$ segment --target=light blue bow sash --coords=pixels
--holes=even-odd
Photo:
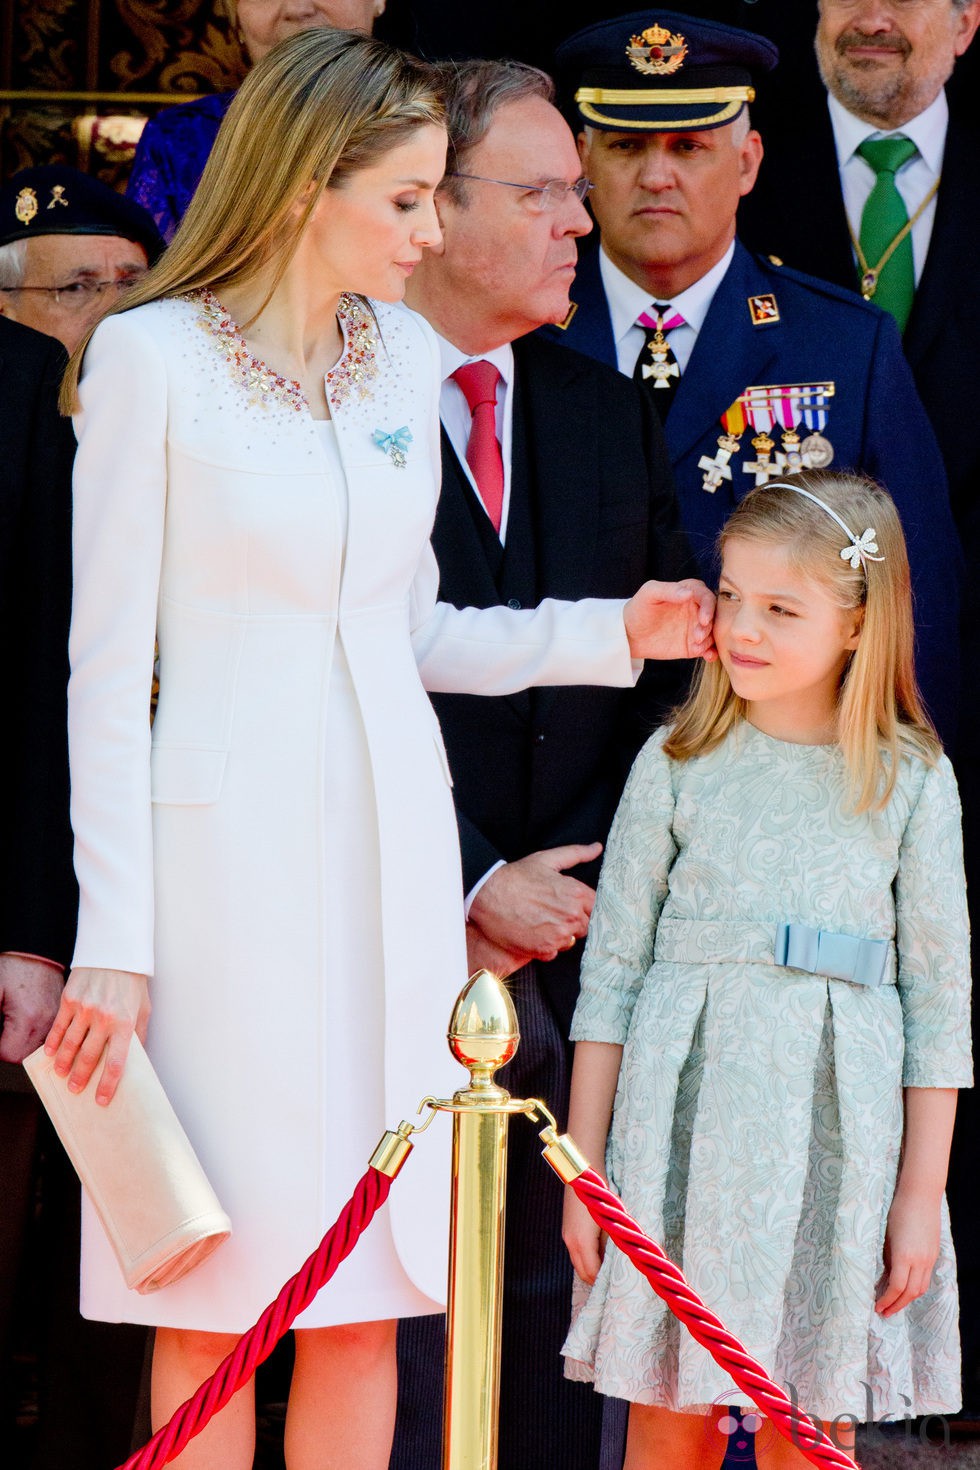
[[[765,964],[781,966],[875,988],[895,984],[897,964],[893,940],[863,938],[827,932],[796,922],[771,923],[734,919],[700,920],[664,913],[656,929],[654,962],[689,964]]]
[[[872,987],[879,987],[884,980],[891,953],[891,941],[867,939],[815,929],[799,923],[782,923],[777,926],[774,958],[776,964]]]

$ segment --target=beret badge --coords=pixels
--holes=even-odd
[[[18,222],[24,225],[29,225],[38,213],[38,203],[36,191],[31,187],[22,188],[16,197],[14,212]]]
[[[665,27],[656,24],[631,37],[626,52],[632,67],[648,76],[671,76],[680,69],[688,52],[688,48],[684,36],[679,33],[672,33]]]

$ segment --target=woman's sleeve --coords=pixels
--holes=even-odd
[[[624,599],[586,599],[576,602],[547,599],[536,608],[517,611],[508,607],[460,608],[438,601],[439,568],[430,543],[424,550],[410,593],[410,622],[413,647],[422,683],[429,692],[504,695],[533,686],[587,684],[633,688],[644,665],[631,659],[623,617]],[[429,452],[437,484],[441,478],[441,441],[439,411],[441,363],[437,340],[429,324],[412,312],[425,346],[420,350],[420,369],[430,381]]]
[[[162,354],[144,325],[126,313],[109,318],[96,330],[85,356],[76,429],[79,444],[73,476],[73,606],[70,638],[69,729],[71,804],[80,905],[74,964],[152,974],[153,964],[153,888],[149,761],[150,741],[149,711],[166,498],[167,379]]]
[[[139,140],[126,188],[126,195],[147,210],[153,217],[162,236],[167,243],[171,241],[180,222],[182,211],[176,197],[176,190],[172,175],[172,154],[166,138],[160,136],[160,131],[154,120],[150,119],[144,128]]]
[[[596,685],[633,688],[644,664],[631,659],[623,618],[624,601],[592,598],[573,602],[547,598],[534,609],[515,611],[507,607],[461,608],[435,600],[439,577],[435,555],[428,546],[413,585],[411,617],[412,642],[423,685],[429,692],[503,695],[534,686],[561,685]]]
[[[673,833],[674,800],[669,759],[662,750],[663,732],[649,740],[636,759],[619,805],[608,839],[583,957],[580,993],[570,1034],[572,1039],[625,1044],[634,1005],[653,958],[654,940],[660,912],[668,891],[668,876],[677,851]]]
[[[935,768],[928,769],[903,837],[895,887],[898,960],[898,987],[903,1010],[905,1038],[904,1085],[915,1087],[959,1087],[972,1085],[970,1018],[971,993],[969,931],[963,863],[960,804],[952,767],[944,756]]]

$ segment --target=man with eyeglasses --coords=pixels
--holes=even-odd
[[[71,353],[116,297],[144,273],[164,248],[151,214],[98,180],[67,166],[53,165],[20,170],[0,190],[0,314],[60,341]]]
[[[445,70],[450,139],[449,172],[436,197],[443,242],[425,254],[409,282],[407,301],[437,332],[442,358],[443,485],[432,538],[440,569],[440,597],[459,605],[533,606],[541,597],[619,596],[649,577],[672,581],[690,572],[659,423],[641,392],[614,372],[528,334],[567,313],[579,239],[591,229],[573,136],[553,104],[549,78],[519,63],[470,61]],[[434,696],[453,772],[467,905],[469,962],[510,976],[522,1037],[516,1059],[500,1078],[515,1095],[545,1097],[561,1116],[567,1108],[570,1050],[567,1038],[601,850],[632,758],[687,679],[688,668],[649,666],[635,691],[550,689],[504,698]],[[509,1165],[499,1470],[598,1470],[602,1401],[588,1389],[564,1381],[559,1352],[570,1312],[571,1272],[561,1241],[561,1193],[545,1175],[534,1129],[512,1128]],[[422,1317],[400,1327],[399,1410],[392,1470],[439,1470],[442,1321]]]
[[[16,1302],[29,1306],[38,1353],[39,1418],[32,1461],[35,1470],[57,1470],[69,1463],[83,1470],[119,1463],[128,1454],[143,1355],[143,1329],[84,1322],[78,1308],[79,1185],[19,1064],[43,1039],[58,1007],[74,940],[77,894],[72,864],[67,751],[68,628],[71,596],[71,474],[75,445],[71,423],[58,413],[57,396],[67,354],[130,278],[143,271],[163,246],[149,215],[96,181],[61,166],[23,170],[0,189],[0,693],[4,702],[0,731],[0,1167],[0,1460],[16,1456],[13,1426],[19,1382],[13,1370]]]

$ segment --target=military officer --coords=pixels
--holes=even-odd
[[[756,79],[776,66],[777,49],[760,35],[666,11],[642,11],[592,25],[563,42],[556,55],[559,81],[575,108],[583,166],[594,185],[590,201],[600,230],[582,246],[570,313],[561,327],[544,328],[555,339],[620,369],[645,384],[663,419],[685,526],[705,576],[711,576],[715,538],[735,501],[755,485],[807,466],[837,465],[866,472],[886,485],[898,504],[909,543],[916,598],[919,674],[930,710],[948,740],[954,727],[959,554],[939,449],[914,386],[893,319],[853,295],[744,250],[736,237],[737,204],[753,187],[764,149],[748,113]],[[786,178],[787,209],[806,208],[795,177]]]

